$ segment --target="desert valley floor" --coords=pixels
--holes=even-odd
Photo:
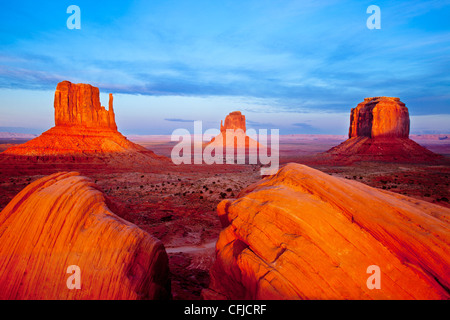
[[[0,168],[0,212],[19,191],[32,182],[46,175],[60,171],[77,171],[93,179],[107,196],[107,203],[111,210],[121,217],[137,225],[162,241],[169,256],[169,263],[171,274],[171,287],[173,299],[200,299],[202,290],[209,286],[209,270],[214,258],[215,244],[221,229],[216,210],[218,203],[224,199],[236,197],[242,189],[261,179],[260,165],[186,165],[137,169],[120,169],[99,164],[79,164],[45,163],[38,162],[32,165],[14,164],[3,164]],[[302,163],[332,175],[359,181],[373,187],[383,189],[440,205],[449,208],[450,188],[450,138],[440,135],[411,136],[412,139],[434,152],[445,156],[445,160],[439,164],[427,164],[360,162],[349,165],[315,164],[314,155],[325,151],[345,140],[345,136],[305,135],[287,135],[280,138],[280,165],[290,162]],[[175,143],[170,141],[170,136],[130,136],[129,139],[153,151],[158,155],[170,157],[171,150]],[[15,144],[24,143],[19,139],[2,139],[0,143],[0,153]]]

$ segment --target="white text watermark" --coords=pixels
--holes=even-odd
[[[261,175],[270,175],[276,173],[279,167],[279,129],[270,129],[270,147],[268,146],[269,138],[268,129],[260,129],[257,134],[255,129],[250,129],[245,132],[241,129],[233,130],[229,129],[225,131],[221,132],[217,129],[207,129],[204,133],[202,127],[202,121],[194,121],[194,132],[192,136],[188,129],[181,128],[174,130],[171,136],[171,141],[178,141],[178,144],[173,147],[171,154],[172,162],[177,165],[182,164],[200,164],[204,163],[209,165],[214,164],[260,164],[267,167],[261,167]]]

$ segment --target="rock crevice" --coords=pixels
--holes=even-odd
[[[204,291],[204,297],[223,297],[234,299],[450,299],[450,279],[446,269],[450,262],[449,248],[450,240],[450,210],[442,207],[397,194],[372,188],[361,183],[331,176],[300,164],[288,164],[276,174],[248,187],[241,192],[236,200],[224,200],[218,207],[218,213],[224,228],[219,237],[216,247],[216,260],[211,270],[211,288]],[[366,284],[368,277],[367,268],[372,265],[380,266],[381,273],[381,290],[370,290]]]
[[[120,218],[110,211],[105,202],[104,195],[91,180],[74,172],[61,172],[40,179],[32,183],[19,193],[5,208],[0,214],[0,299],[59,299],[112,299],[116,300],[141,299],[164,299],[170,297],[170,286],[167,254],[161,242],[136,226]],[[73,265],[79,267],[81,289],[69,289],[66,280],[71,276],[67,272],[67,268]]]

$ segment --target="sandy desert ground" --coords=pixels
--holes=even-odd
[[[207,288],[209,283],[209,270],[214,258],[215,243],[221,229],[216,210],[218,203],[223,199],[236,197],[241,189],[261,179],[260,165],[183,165],[163,168],[159,167],[128,170],[106,167],[101,164],[87,164],[38,163],[28,167],[20,164],[4,165],[0,168],[0,211],[21,190],[31,182],[51,173],[59,171],[77,171],[92,178],[107,196],[108,205],[112,211],[162,240],[169,255],[169,262],[171,273],[172,294],[174,299],[200,299],[202,289]],[[441,164],[432,164],[374,163],[370,162],[358,163],[349,166],[315,165],[313,155],[325,151],[345,140],[346,136],[294,135],[287,135],[280,138],[280,163],[296,162],[306,164],[329,174],[359,181],[374,187],[391,191],[434,203],[449,208],[450,188],[450,139],[443,135],[410,136],[411,138],[432,151],[446,156],[446,160]],[[176,143],[170,141],[170,136],[128,136],[129,139],[153,151],[157,154],[170,157],[170,152]],[[0,141],[0,151],[26,140],[4,139]]]

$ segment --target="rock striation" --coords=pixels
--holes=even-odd
[[[58,84],[56,88],[54,101],[55,117],[55,126],[81,126],[97,128],[108,128],[117,132],[117,126],[115,122],[115,117],[113,107],[113,96],[109,93],[109,108],[107,111],[100,103],[99,94],[99,89],[88,84],[74,84],[68,81],[63,81]]]
[[[409,138],[410,124],[409,113],[407,108],[403,102],[401,102],[399,98],[387,97],[374,97],[372,98],[367,98],[355,108],[351,108],[350,121],[349,138],[358,137],[367,137],[371,138],[384,137]]]
[[[223,200],[218,207],[218,214],[224,228],[216,244],[216,260],[210,271],[211,277],[210,289],[204,290],[203,295],[206,299],[434,299],[450,299],[450,276],[447,269],[450,264],[450,209],[386,191],[376,189],[355,181],[334,177],[303,165],[291,163],[280,169],[277,174],[266,178],[244,189],[235,200]],[[367,284],[369,278],[368,267],[374,265],[380,268],[380,289],[370,289]]]
[[[22,159],[38,161],[35,159],[50,161],[58,160],[69,161],[74,161],[98,159],[117,165],[123,164],[127,166],[162,163],[160,162],[170,163],[167,158],[158,156],[141,146],[131,142],[117,130],[113,105],[113,95],[109,94],[109,110],[100,105],[99,89],[88,84],[74,84],[68,81],[63,81],[57,85],[55,93],[54,104],[55,126],[38,137],[23,144],[11,147],[1,154],[17,161]]]
[[[0,214],[0,299],[90,299],[161,299],[170,298],[170,285],[167,253],[161,242],[136,226],[120,218],[110,211],[105,202],[104,195],[91,180],[74,172],[60,172],[40,179],[27,186],[8,204]],[[67,283],[71,273],[67,273],[68,266],[79,266],[81,289],[69,289]]]
[[[409,139],[410,125],[409,113],[407,108],[403,102],[398,98],[388,97],[374,97],[370,98],[365,98],[363,102],[359,103],[357,107],[351,109],[349,133],[349,139],[337,146],[327,151],[326,154],[332,157],[333,162],[343,162],[348,163],[360,161],[416,162],[434,162],[440,160],[440,156],[432,152]]]
[[[245,116],[240,113],[242,112],[238,111],[234,111],[227,115],[223,124],[222,120],[221,119],[220,131],[222,132],[226,132],[226,130],[236,130],[240,129],[246,132],[246,127]]]

